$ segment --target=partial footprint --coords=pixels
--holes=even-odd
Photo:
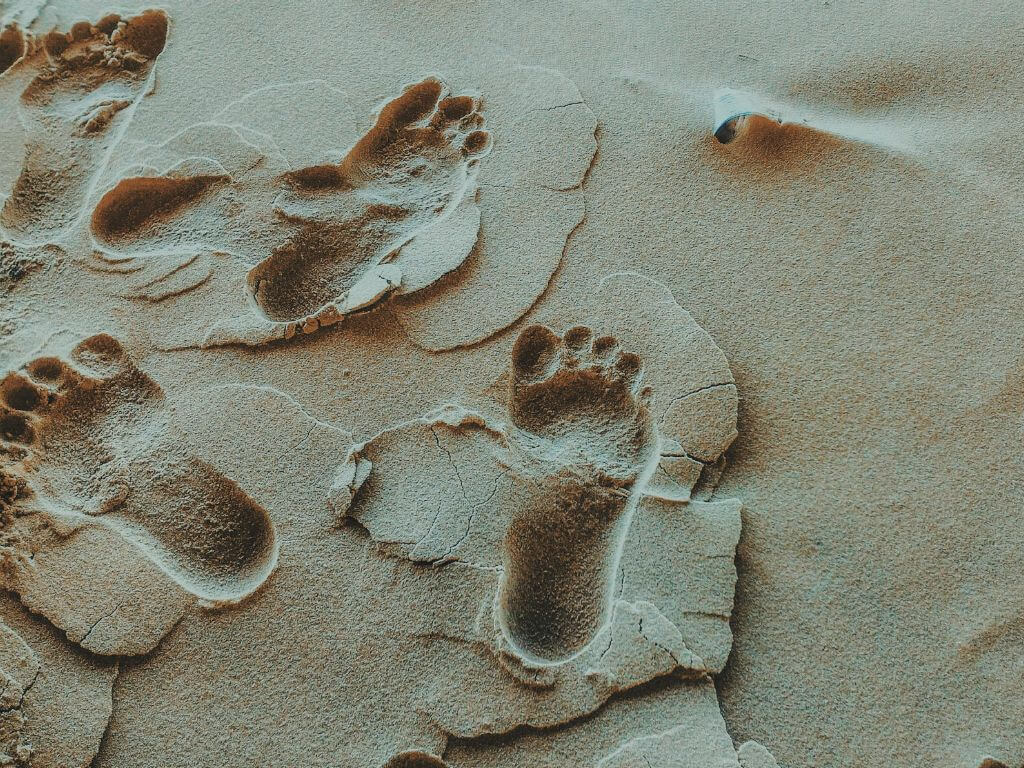
[[[400,753],[389,759],[382,768],[448,768],[447,764],[438,756],[418,750],[408,750]]]
[[[487,152],[491,143],[475,98],[466,95],[448,96],[445,84],[430,77],[410,87],[380,110],[375,124],[338,164],[317,165],[289,173],[286,180],[291,187],[278,199],[277,208],[283,219],[299,230],[249,273],[249,284],[255,302],[272,321],[298,321],[334,310],[341,314],[367,306],[400,285],[402,271],[392,264],[402,246],[454,209],[474,187],[474,172],[478,159]]]
[[[514,347],[510,414],[519,431],[527,471],[534,488],[524,505],[514,510],[505,546],[505,570],[500,597],[504,628],[516,648],[542,661],[560,661],[584,649],[607,620],[612,601],[612,581],[631,516],[658,456],[658,438],[648,406],[650,389],[640,389],[641,361],[635,354],[619,351],[615,339],[608,337],[593,339],[589,327],[570,328],[561,339],[546,326],[532,326],[523,331]]]
[[[21,510],[44,512],[71,525],[90,523],[105,525],[130,541],[185,589],[210,602],[235,602],[261,586],[276,563],[275,531],[267,513],[231,481],[185,451],[180,434],[172,424],[161,388],[136,366],[114,337],[96,334],[77,345],[66,359],[55,356],[38,358],[0,380],[0,437],[3,441],[2,469],[13,485]]]
[[[118,672],[118,660],[100,658],[74,648],[44,619],[25,610],[11,594],[0,595],[0,764],[11,768],[81,766],[91,765],[112,714],[112,686]]]
[[[120,182],[117,187],[103,196],[92,213],[92,230],[103,242],[114,243],[138,232],[158,219],[172,218],[187,206],[195,204],[209,190],[219,182],[227,181],[226,175],[198,175],[192,176],[169,175],[154,177],[134,177]]]
[[[34,55],[22,62],[40,70],[20,97],[20,117],[29,136],[21,173],[0,212],[0,225],[15,239],[25,242],[56,241],[81,219],[88,194],[124,129],[136,104],[148,89],[154,62],[165,46],[168,21],[163,11],[149,10],[126,20],[112,13],[93,25],[85,21],[74,25],[69,33],[50,32]]]
[[[0,621],[0,719],[0,765],[29,765],[32,755],[32,747],[23,734],[27,719],[23,711],[26,696],[37,680],[42,666],[37,654],[30,648],[19,634]]]
[[[194,124],[157,144],[120,145],[115,161],[120,169],[109,171],[102,184],[113,183],[101,195],[91,215],[91,233],[98,248],[110,254],[161,260],[164,254],[180,252],[221,251],[237,258],[245,272],[261,261],[293,231],[286,221],[274,214],[273,206],[290,168],[270,138],[242,126],[213,120]],[[308,103],[295,105],[298,115]],[[321,94],[325,102],[336,94]],[[270,93],[267,98],[286,96]],[[244,300],[244,290],[236,297]]]

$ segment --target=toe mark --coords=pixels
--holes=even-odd
[[[517,340],[513,352],[513,360],[517,371],[524,375],[537,376],[547,369],[553,359],[559,340],[556,334],[548,327],[541,325],[533,325],[525,329]]]
[[[19,413],[10,412],[0,416],[0,435],[5,439],[20,442],[31,442],[34,435],[34,431],[25,416]]]
[[[77,361],[87,366],[103,369],[118,365],[123,361],[124,349],[118,341],[108,334],[97,334],[82,341],[72,351],[71,355]]]
[[[63,374],[65,369],[64,365],[57,357],[43,357],[32,361],[26,368],[29,374],[34,378],[41,381],[50,382],[55,382],[59,380]]]
[[[119,42],[150,60],[155,59],[162,51],[165,46],[168,26],[167,16],[163,11],[155,10],[150,10],[128,20],[123,27],[118,26],[118,33],[112,38],[114,42]]]
[[[592,339],[592,332],[590,328],[585,326],[576,326],[566,331],[563,338],[567,347],[575,351],[582,351]]]
[[[464,141],[464,149],[468,154],[473,155],[479,154],[487,150],[490,144],[490,135],[488,131],[476,130],[469,134]]]
[[[640,374],[642,367],[642,362],[639,356],[633,353],[625,352],[619,355],[615,361],[614,367],[625,379],[630,380],[636,379]]]
[[[381,116],[396,127],[402,127],[419,121],[431,113],[437,104],[443,89],[442,84],[437,79],[430,78],[407,88],[401,96],[386,106]]]
[[[593,352],[597,357],[606,358],[610,355],[617,346],[617,340],[611,336],[601,336],[594,340],[592,347]]]
[[[5,402],[13,409],[29,412],[33,411],[41,405],[44,399],[39,390],[28,381],[16,379],[5,385],[3,394]]]
[[[465,117],[473,112],[475,108],[475,100],[469,96],[462,95],[443,99],[439,104],[439,109],[443,116],[450,120],[456,120]]]

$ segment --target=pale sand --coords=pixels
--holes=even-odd
[[[1024,585],[1020,584],[1024,439],[1022,116],[1024,13],[1018,3],[890,3],[474,4],[185,3],[125,4],[0,2],[0,505],[6,597],[0,605],[0,749],[16,766],[693,767],[1024,766]]]

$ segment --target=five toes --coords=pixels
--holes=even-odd
[[[643,369],[641,357],[633,353],[621,350],[616,339],[611,336],[594,337],[593,331],[587,326],[573,326],[560,337],[551,329],[542,325],[531,325],[522,331],[513,348],[513,381],[515,386],[528,386],[548,380],[559,370],[584,370],[606,378],[610,385],[623,386],[644,402],[650,398],[650,388],[641,388]]]
[[[51,31],[42,38],[43,47],[51,60],[68,65],[97,63],[93,60],[98,53],[106,65],[136,69],[156,58],[165,46],[168,27],[167,15],[162,11],[150,10],[128,19],[123,19],[117,14],[110,14],[94,24],[85,21],[74,24],[68,32]],[[101,49],[94,49],[98,44]]]

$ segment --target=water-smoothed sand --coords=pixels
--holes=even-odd
[[[881,2],[480,4],[126,3],[0,1],[0,525],[0,755],[13,765],[658,768],[858,768],[865,765],[1024,766],[1024,591],[1017,564],[1024,547],[1024,361],[1021,107],[1024,16],[1015,2],[886,4]]]

